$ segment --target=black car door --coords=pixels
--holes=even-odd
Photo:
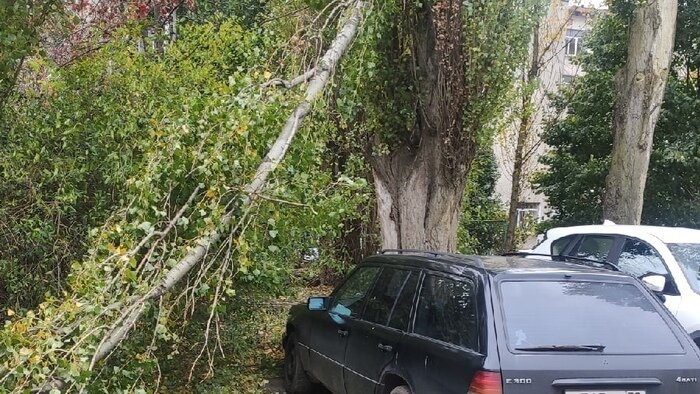
[[[349,335],[345,358],[345,385],[348,394],[365,394],[374,393],[380,381],[382,371],[393,361],[408,324],[420,272],[402,268],[386,267],[382,271],[370,295],[361,319],[349,319]]]
[[[343,361],[349,333],[348,320],[358,317],[364,308],[369,293],[381,268],[373,266],[363,266],[354,271],[350,276],[331,296],[328,312],[320,313],[312,324],[311,334],[309,338],[309,363],[307,367],[313,375],[335,394],[345,394],[345,388],[343,374]]]
[[[447,276],[440,274],[427,274],[421,285],[415,313],[413,332],[405,335],[399,362],[405,370],[410,370],[413,392],[420,393],[462,394],[467,391],[473,376],[483,366],[484,356],[479,353],[479,336],[480,326],[476,282],[468,278]]]

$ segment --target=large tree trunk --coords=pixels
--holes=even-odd
[[[423,8],[417,12],[413,35],[413,45],[414,65],[418,95],[416,104],[417,112],[417,121],[409,137],[389,154],[373,157],[372,163],[383,248],[422,249],[453,251],[457,246],[457,232],[460,215],[460,209],[468,168],[474,156],[475,145],[473,138],[463,132],[464,90],[465,83],[462,38],[461,2],[454,0],[437,0],[430,4],[424,3]]]
[[[374,180],[377,199],[377,206],[383,249],[420,249],[454,251],[457,246],[457,232],[460,215],[460,209],[465,183],[465,176],[452,177],[440,168],[439,138],[432,136],[424,140],[416,153],[404,148],[390,156],[376,159],[374,167]]]
[[[678,4],[677,0],[650,0],[643,3],[635,10],[629,33],[627,62],[616,77],[616,88],[617,92],[614,121],[614,141],[611,166],[606,181],[606,187],[603,204],[604,218],[622,224],[639,224],[641,220],[644,192],[652,145],[654,129],[660,112],[666,82],[669,71],[673,50]]]

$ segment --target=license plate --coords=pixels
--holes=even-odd
[[[577,390],[577,391],[566,390],[564,394],[646,394],[646,390],[587,390],[581,391]]]

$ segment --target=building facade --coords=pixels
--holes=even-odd
[[[532,115],[527,127],[522,127],[522,120],[518,113],[518,109],[507,111],[505,127],[495,136],[493,148],[499,174],[495,190],[496,196],[506,208],[510,206],[517,141],[519,133],[525,135],[524,144],[517,213],[519,226],[528,221],[539,221],[548,216],[548,208],[546,198],[533,190],[531,182],[532,175],[543,168],[538,159],[548,150],[541,140],[541,135],[547,121],[566,115],[557,113],[550,104],[549,95],[556,92],[563,86],[571,83],[582,71],[576,60],[586,49],[585,44],[587,35],[591,29],[598,10],[590,7],[559,0],[552,0],[550,7],[537,35],[533,37],[530,52],[530,62],[535,55],[539,69],[537,87],[532,97]]]

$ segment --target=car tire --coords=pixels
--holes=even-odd
[[[412,393],[409,387],[404,385],[402,386],[398,386],[391,390],[390,394],[412,394]]]
[[[287,340],[287,343],[285,348],[284,367],[284,383],[285,389],[288,394],[306,394],[311,393],[315,386],[307,374],[303,367],[299,353],[295,336],[292,333]]]

